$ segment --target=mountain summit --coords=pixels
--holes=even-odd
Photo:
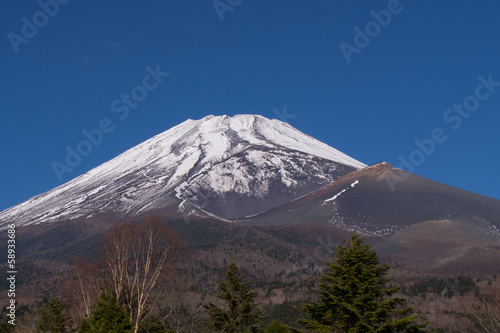
[[[28,225],[40,223],[111,216],[115,219],[133,217],[160,210],[174,210],[194,209],[225,218],[236,218],[259,213],[295,199],[334,181],[342,176],[366,166],[362,163],[278,120],[255,115],[217,116],[211,115],[199,120],[188,120],[130,149],[113,159],[60,186],[0,213],[0,224]]]

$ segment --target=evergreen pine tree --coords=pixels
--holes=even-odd
[[[309,303],[303,307],[312,319],[299,319],[300,323],[316,332],[365,332],[369,333],[374,332],[380,333],[391,332],[420,332],[428,324],[417,324],[417,315],[409,315],[412,310],[410,307],[399,308],[407,299],[391,296],[402,288],[387,285],[391,280],[384,278],[390,266],[386,264],[381,264],[375,251],[370,248],[370,244],[365,244],[361,235],[353,233],[350,240],[346,242],[346,246],[339,245],[336,250],[336,260],[327,263],[327,270],[320,278],[321,282],[318,286],[320,290],[318,301]]]
[[[275,320],[270,324],[269,324],[264,332],[265,333],[301,333],[301,331],[299,330],[286,325],[277,320]]]
[[[54,298],[44,305],[39,311],[40,317],[36,324],[36,328],[37,332],[46,333],[62,333],[67,332],[71,323],[70,318],[63,313],[64,308],[64,304],[60,301]]]
[[[92,309],[89,317],[83,319],[78,329],[78,333],[127,333],[132,332],[132,326],[127,312],[118,302],[115,295],[113,294],[102,293],[99,298],[97,303]]]
[[[255,303],[256,292],[251,292],[248,288],[249,282],[242,282],[246,275],[238,276],[239,270],[236,264],[233,261],[229,266],[225,276],[226,279],[218,281],[219,285],[219,290],[217,293],[218,298],[224,301],[226,305],[224,309],[210,303],[204,306],[211,320],[210,320],[207,325],[218,332],[232,333],[249,332],[257,332],[257,328],[255,324],[260,321],[260,311],[255,308],[259,305]]]

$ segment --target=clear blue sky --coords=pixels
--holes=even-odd
[[[253,113],[276,119],[275,108],[297,116],[288,120],[292,125],[367,164],[386,161],[398,167],[400,155],[406,159],[418,148],[414,141],[432,138],[433,129],[441,128],[435,139],[446,142],[435,143],[435,152],[413,154],[414,173],[444,183],[500,199],[500,148],[500,87],[489,84],[490,91],[478,81],[478,76],[500,83],[500,3],[496,0],[472,1],[380,1],[308,1],[220,0],[217,12],[212,0],[200,1],[61,1],[58,10],[47,0],[50,15],[44,14],[37,0],[4,1],[0,4],[2,40],[0,44],[1,174],[0,211],[61,184],[51,165],[54,160],[64,164],[67,146],[75,148],[84,137],[81,131],[95,128],[107,117],[114,127],[72,171],[63,175],[63,181],[67,181],[114,157],[129,148],[189,118],[196,119],[209,115]],[[170,76],[146,80],[150,91],[141,88],[149,66],[154,71],[159,63],[160,72],[169,72]],[[122,94],[130,94],[133,89],[139,100],[146,90],[147,96],[132,108],[120,100]],[[355,28],[369,29],[370,43],[358,38],[355,52]],[[466,100],[473,111],[446,111]],[[381,14],[378,24],[371,13],[389,9],[391,19]],[[339,46],[351,44],[350,64]],[[34,21],[40,26],[37,31],[29,30]],[[118,98],[114,111],[110,106]]]

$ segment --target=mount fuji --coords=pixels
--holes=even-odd
[[[366,165],[278,120],[273,120],[257,115],[237,115],[232,117],[224,116],[208,116],[199,120],[188,120],[130,149],[113,159],[62,185],[8,209],[0,212],[0,227],[13,223],[19,226],[81,219],[98,218],[129,219],[160,210],[165,210],[189,213],[194,211],[225,219],[242,218],[260,213],[291,201],[318,189],[351,172],[362,169]]]
[[[500,266],[500,201],[456,188],[408,173],[383,162],[368,166],[278,120],[273,120],[257,115],[237,115],[232,117],[224,116],[208,116],[199,120],[188,120],[130,149],[113,159],[60,186],[0,213],[0,229],[6,229],[8,224],[27,227],[20,230],[32,256],[37,259],[42,248],[56,256],[87,250],[110,225],[121,220],[135,221],[153,213],[178,226],[188,239],[208,233],[217,242],[225,236],[227,230],[260,230],[265,233],[277,230],[279,235],[295,240],[310,236],[331,233],[339,237],[355,230],[371,237],[378,252],[399,262],[415,264],[423,270],[447,272],[481,271],[490,272]],[[52,238],[67,245],[52,249]],[[214,223],[221,226],[214,235]]]

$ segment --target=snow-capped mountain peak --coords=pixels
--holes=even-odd
[[[255,213],[294,198],[334,180],[345,173],[362,168],[364,164],[305,134],[286,123],[256,115],[215,116],[211,115],[199,120],[188,120],[130,149],[113,159],[58,187],[0,213],[0,224],[14,223],[21,225],[90,217],[100,214],[112,214],[122,217],[130,217],[159,209],[176,206],[181,208],[187,202],[221,216],[234,217]]]

